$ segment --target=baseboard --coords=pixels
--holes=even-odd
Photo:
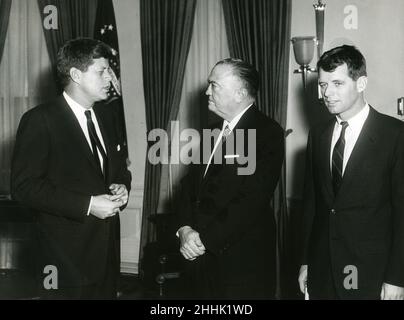
[[[138,263],[128,262],[122,262],[121,265],[121,269],[120,267],[121,273],[138,274],[139,272]]]

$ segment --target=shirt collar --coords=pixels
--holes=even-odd
[[[84,116],[84,111],[91,110],[89,111],[93,112],[93,109],[91,108],[89,109],[84,107],[77,102],[72,98],[64,91],[63,94],[63,96],[68,104],[72,110],[76,115],[79,114],[79,115],[83,114]]]
[[[355,131],[358,130],[360,131],[363,125],[367,118],[370,111],[370,108],[368,103],[366,103],[365,107],[359,112],[354,116],[346,121],[347,123],[348,121],[348,128]],[[339,125],[341,125],[342,124],[340,123],[344,121],[337,116],[336,119]]]
[[[243,115],[253,104],[252,102],[249,106],[248,106],[237,115],[229,122],[226,120],[223,121],[223,130],[228,124],[229,129],[232,131],[239,121]]]

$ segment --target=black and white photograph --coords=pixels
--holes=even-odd
[[[149,318],[214,316],[221,317],[238,316],[253,317],[263,310],[262,302],[318,300],[404,300],[404,0],[0,0],[0,300],[129,300],[139,302]]]

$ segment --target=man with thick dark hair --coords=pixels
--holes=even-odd
[[[365,101],[364,94],[367,83],[366,63],[364,57],[355,47],[344,45],[324,53],[318,62],[319,82],[325,105],[330,113],[336,117],[331,121],[314,127],[310,132],[308,141],[304,196],[304,253],[299,275],[299,283],[302,293],[307,288],[310,299],[404,299],[404,124],[398,120],[378,112]]]
[[[107,109],[100,106],[93,108],[95,103],[106,99],[111,80],[108,61],[111,49],[102,42],[91,39],[76,39],[67,42],[59,51],[57,69],[64,90],[63,94],[54,100],[31,109],[23,115],[18,129],[12,164],[12,192],[13,198],[34,209],[36,213],[41,247],[40,271],[45,278],[44,270],[53,270],[53,279],[49,285],[43,287],[42,294],[44,299],[115,299],[117,292],[117,282],[120,266],[120,250],[119,213],[127,204],[131,179],[122,150],[122,143],[116,133],[115,124]]]
[[[179,211],[178,235],[180,240],[180,252],[187,261],[189,276],[194,298],[251,299],[270,299],[275,297],[276,277],[276,231],[274,215],[270,202],[278,182],[284,157],[284,133],[278,123],[261,113],[255,104],[259,83],[258,72],[249,64],[243,61],[229,58],[218,62],[209,75],[206,94],[209,98],[209,109],[223,119],[223,123],[218,125],[221,129],[212,150],[208,150],[209,160],[205,163],[191,167],[189,172],[182,182],[182,193]],[[249,156],[255,170],[243,173],[246,164],[242,163],[241,158],[246,151],[255,150],[254,154]]]

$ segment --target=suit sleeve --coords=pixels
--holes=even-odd
[[[305,265],[308,264],[307,258],[312,224],[315,213],[315,194],[313,176],[313,162],[312,157],[313,149],[313,135],[311,131],[309,133],[306,151],[306,156],[305,175],[304,180],[303,203],[303,215],[302,220],[303,229],[302,227],[303,244],[301,260],[301,264]]]
[[[392,212],[393,221],[392,222],[392,242],[389,259],[385,276],[385,282],[397,286],[404,287],[404,208],[404,126],[400,125],[401,129],[395,144],[395,154],[391,172]]]
[[[269,214],[269,208],[263,210],[263,204],[269,204],[269,198],[271,198],[278,183],[284,157],[284,132],[280,127],[276,126],[261,132],[257,137],[256,152],[256,168],[253,174],[244,176],[244,180],[238,191],[226,204],[228,214],[225,220],[218,214],[205,229],[200,231],[200,236],[202,241],[207,249],[216,255],[233,244],[262,220],[263,216]]]
[[[181,181],[180,200],[177,204],[178,208],[178,216],[175,221],[174,226],[175,231],[184,226],[193,226],[193,221],[192,216],[193,212],[192,205],[193,200],[192,199],[192,192],[195,187],[194,185],[195,181],[194,181],[196,173],[196,167],[193,165],[191,165],[188,173],[184,177]]]
[[[90,201],[90,196],[66,190],[61,185],[57,186],[50,181],[47,175],[47,170],[50,163],[50,154],[51,150],[50,137],[51,133],[48,128],[44,115],[37,110],[32,110],[23,115],[18,128],[12,163],[11,174],[11,190],[13,198],[34,209],[51,214],[79,221],[83,221],[86,215]]]

